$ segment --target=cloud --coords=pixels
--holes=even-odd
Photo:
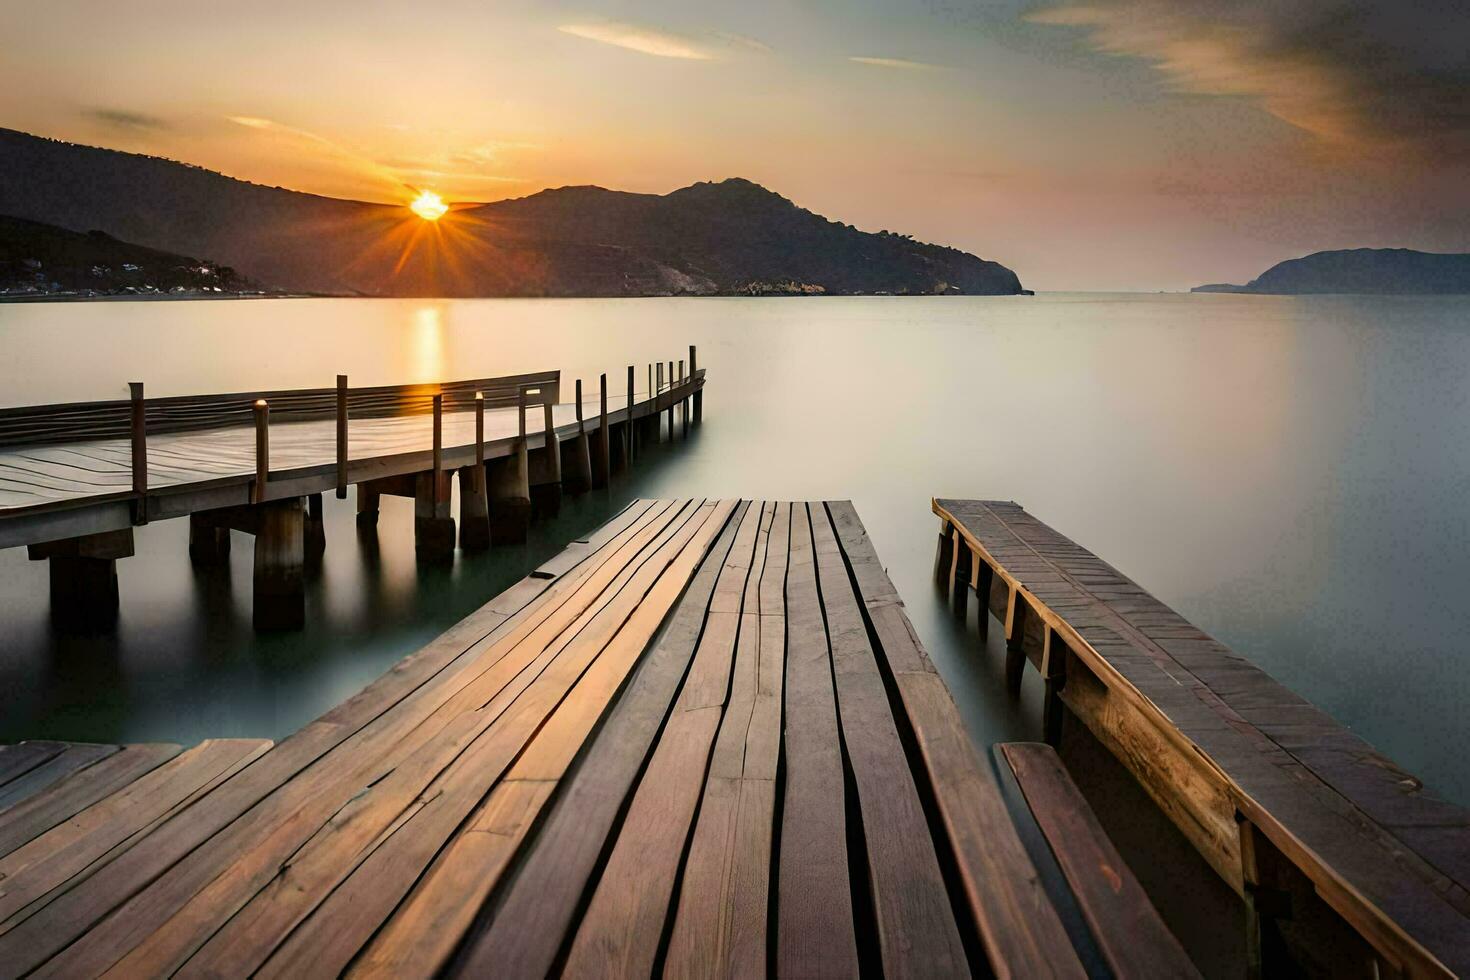
[[[771,48],[758,40],[726,32],[707,32],[697,35],[683,34],[628,22],[605,21],[593,23],[578,23],[562,25],[556,29],[566,34],[654,56],[688,60],[717,60],[739,50],[764,54],[770,53]]]
[[[1461,155],[1470,150],[1470,59],[1465,58],[1465,39],[1470,36],[1470,6],[1433,0],[1253,0],[1227,5],[1211,0],[1066,0],[1027,15],[1032,22],[1081,28],[1098,51],[1148,60],[1180,92],[1250,98],[1279,119],[1329,141],[1350,146],[1385,144],[1416,147],[1441,155]]]
[[[134,111],[99,107],[93,107],[82,110],[83,115],[112,129],[137,133],[164,130],[169,128],[169,124],[161,118]]]
[[[861,64],[891,69],[911,71],[944,71],[948,69],[944,66],[906,59],[889,57],[867,56],[850,56],[848,60]]]

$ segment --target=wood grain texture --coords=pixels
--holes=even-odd
[[[1150,902],[1050,746],[1036,743],[1009,743],[1001,746],[1002,757],[1012,770],[1030,808],[1082,910],[1094,938],[1115,975],[1120,978],[1198,977],[1199,973]]]

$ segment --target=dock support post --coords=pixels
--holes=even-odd
[[[1060,748],[1063,721],[1065,710],[1060,694],[1065,685],[1069,652],[1067,645],[1054,630],[1048,627],[1045,633],[1041,672],[1044,679],[1045,689],[1043,704],[1043,739],[1055,748]]]
[[[637,451],[637,435],[633,408],[636,400],[635,383],[635,366],[629,365],[627,369],[627,404],[626,419],[623,429],[623,442],[624,448],[623,463],[624,467],[630,464]]]
[[[531,507],[525,413],[526,408],[525,395],[523,390],[519,398],[519,437],[509,456],[492,460],[488,466],[490,536],[492,543],[525,543],[531,516]]]
[[[1025,661],[1024,645],[1027,621],[1028,605],[1018,590],[1013,590],[1010,602],[1011,606],[1007,633],[1005,671],[1005,681],[1007,689],[1012,697],[1019,697]]]
[[[994,571],[984,559],[977,555],[973,559],[974,568],[972,575],[972,581],[979,603],[977,626],[982,645],[988,639],[991,615],[990,598],[994,577]]]
[[[589,442],[583,417],[581,380],[577,379],[575,388],[576,398],[576,420],[578,424],[578,432],[572,439],[561,445],[562,455],[563,485],[566,491],[575,494],[584,493],[592,487],[592,472]]]
[[[146,404],[144,400],[144,383],[130,382],[130,443],[132,491],[135,495],[132,519],[134,526],[148,523],[147,503],[148,471],[146,440]]]
[[[306,498],[306,509],[304,521],[304,550],[308,561],[319,562],[325,550],[326,544],[324,522],[324,501],[321,493],[313,493]]]
[[[488,548],[491,542],[487,479],[484,448],[484,392],[475,392],[475,443],[476,451],[474,464],[457,469],[460,494],[459,536],[461,549],[465,551],[479,551]]]
[[[608,425],[607,398],[607,377],[605,373],[599,377],[599,425],[595,440],[591,443],[592,469],[592,486],[597,489],[604,489],[610,484],[611,466],[611,451]]]
[[[702,389],[696,389],[692,397],[693,420],[696,425],[702,422]],[[689,345],[689,365],[691,378],[697,377],[696,345]]]
[[[356,521],[359,528],[366,528],[377,527],[380,509],[380,491],[369,483],[357,483],[356,488],[357,511]]]
[[[423,561],[451,561],[455,544],[455,523],[451,513],[451,489],[449,475],[443,469],[442,446],[442,394],[435,394],[432,399],[432,468],[429,472],[417,474],[415,488],[415,542],[416,556]]]
[[[674,440],[675,430],[675,420],[674,377],[674,361],[670,360],[667,365],[668,375],[668,386],[669,390],[667,398],[668,424],[669,441]]]
[[[679,409],[680,427],[681,434],[687,435],[689,423],[688,399],[686,395],[679,399],[677,403]],[[685,361],[681,358],[678,362],[678,382],[681,388],[685,380]]]
[[[554,518],[559,512],[562,494],[561,451],[555,430],[553,405],[549,399],[543,402],[543,447],[529,454],[529,497],[532,507],[533,516],[540,518]]]
[[[32,545],[27,548],[29,560],[47,560],[52,617],[61,622],[91,626],[105,626],[115,621],[119,602],[116,560],[134,555],[134,540],[132,527]]]
[[[947,521],[941,520],[941,525],[938,536],[934,572],[936,583],[943,584],[947,582],[952,572],[952,562],[954,543],[954,531]]]
[[[969,594],[972,571],[972,563],[975,559],[967,543],[957,538],[954,549],[954,570],[951,586],[952,591],[951,600],[956,615],[962,619],[967,615]]]
[[[230,529],[206,520],[200,513],[194,513],[189,515],[189,553],[192,563],[201,566],[213,566],[227,562],[231,548]]]
[[[336,437],[337,471],[336,498],[347,499],[348,428],[348,376],[338,374],[336,384]]]
[[[304,624],[304,515],[301,498],[294,497],[271,502],[260,507],[256,518],[253,581],[253,623],[257,630],[300,629]]]

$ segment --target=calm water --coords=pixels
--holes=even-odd
[[[936,523],[927,506],[932,495],[1012,498],[1111,562],[1452,797],[1470,803],[1470,766],[1463,751],[1464,655],[1470,643],[1470,299],[1049,294],[1033,298],[890,298],[775,300],[146,302],[0,306],[0,403],[123,397],[127,380],[146,380],[150,394],[331,384],[339,371],[363,385],[562,367],[568,379],[681,356],[692,342],[710,373],[703,428],[611,488],[578,501],[527,545],[429,570],[413,563],[411,501],[386,499],[377,538],[358,539],[349,502],[328,499],[326,564],[310,584],[306,632],[257,638],[250,629],[250,547],[237,539],[230,574],[197,575],[188,564],[184,521],[142,528],[136,557],[120,562],[122,616],[113,636],[57,635],[48,622],[45,568],[16,550],[0,553],[0,740],[39,736],[118,741],[285,735],[349,694],[637,494],[854,499],[930,650],[981,741],[1038,735],[1037,691],[1029,687],[1019,712],[1002,695],[1000,650],[981,651],[936,596],[929,580]]]

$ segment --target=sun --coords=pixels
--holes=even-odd
[[[439,195],[431,191],[425,190],[419,193],[419,196],[408,205],[415,214],[427,221],[436,221],[450,209]]]

